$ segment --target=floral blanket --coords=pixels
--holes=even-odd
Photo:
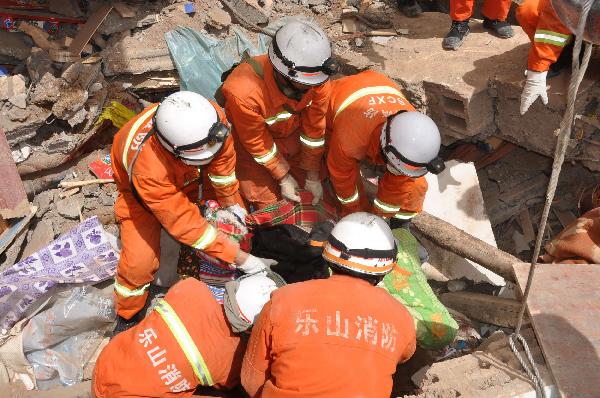
[[[114,249],[97,217],[92,217],[58,238],[47,246],[6,270],[0,274],[0,335],[7,333],[15,323],[22,319],[29,309],[61,288],[66,289],[77,285],[98,283],[114,276],[119,257],[119,253]]]

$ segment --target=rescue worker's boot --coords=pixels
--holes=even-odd
[[[408,17],[413,18],[418,16],[422,14],[423,12],[422,8],[416,0],[397,0],[398,7],[402,14]]]
[[[514,31],[511,26],[506,20],[502,21],[498,20],[491,20],[484,16],[483,23],[483,27],[488,30],[493,34],[498,37],[506,39],[511,37],[514,35]]]
[[[112,333],[111,338],[115,337],[116,335],[129,329],[133,327],[139,323],[144,317],[144,312],[140,311],[131,318],[130,319],[126,319],[120,316],[117,316],[117,323]]]
[[[117,317],[117,324],[113,332],[112,337],[113,337],[120,333],[129,329],[139,323],[156,305],[166,294],[168,290],[168,288],[151,284],[148,290],[148,295],[144,307],[136,314],[128,320],[120,316]]]
[[[464,21],[452,21],[452,25],[450,31],[443,40],[442,45],[444,49],[449,50],[457,50],[461,46],[463,42],[465,37],[469,34],[470,30],[469,25],[469,19]]]

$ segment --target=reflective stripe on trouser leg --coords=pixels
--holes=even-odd
[[[351,197],[343,198],[341,197],[336,195],[337,199],[344,205],[346,205],[354,202],[358,200],[359,198],[359,193],[357,188],[355,192]]]
[[[160,300],[155,309],[160,315],[167,325],[176,339],[180,347],[184,353],[195,374],[204,386],[210,386],[214,385],[211,375],[205,362],[201,354],[185,326],[179,317],[170,305],[164,300]]]
[[[325,145],[325,138],[312,138],[302,134],[301,136],[300,134],[300,139],[301,143],[311,148],[317,148],[324,147]]]
[[[560,47],[564,47],[569,41],[570,35],[563,34],[556,32],[545,30],[539,29],[535,31],[534,38],[534,42],[539,42],[543,43],[550,44]]]
[[[389,213],[395,213],[399,212],[401,208],[399,206],[395,206],[384,202],[379,200],[380,199],[375,198],[374,201],[374,205],[379,209],[384,212]]]
[[[403,220],[409,220],[416,216],[419,213],[413,212],[398,212],[394,215],[394,219],[395,218]]]

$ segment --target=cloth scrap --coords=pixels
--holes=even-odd
[[[93,284],[106,280],[114,276],[119,258],[119,253],[111,244],[102,226],[97,217],[93,217],[84,221],[68,232],[62,235],[47,246],[6,270],[0,274],[0,334],[6,334],[16,322],[20,320],[32,306],[51,295],[59,288],[71,288],[78,285]]]
[[[554,239],[545,245],[546,254],[541,257],[541,261],[545,263],[584,264],[600,264],[600,206],[589,211],[563,229]]]

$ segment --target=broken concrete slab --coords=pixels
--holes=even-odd
[[[34,47],[26,61],[26,65],[29,77],[33,83],[37,82],[47,73],[53,74],[54,70],[52,62],[48,53],[44,50],[38,47]]]
[[[8,99],[9,102],[18,108],[22,109],[26,109],[26,102],[27,94],[23,92],[23,93],[18,94]]]
[[[229,8],[235,10],[236,13],[243,16],[246,21],[258,25],[269,23],[269,18],[271,14],[273,6],[273,0],[226,0],[222,2]]]
[[[20,114],[18,120],[13,120],[9,117],[0,117],[0,130],[4,131],[5,134],[8,141],[11,146],[27,140],[35,136],[37,130],[46,120],[51,114],[50,110],[34,105],[28,105],[26,109],[27,113],[24,119],[22,114]],[[4,108],[0,109],[0,113],[11,111],[7,109],[5,104]]]
[[[71,219],[79,219],[84,199],[82,193],[60,200],[56,204],[56,208],[59,214],[64,217]]]
[[[103,71],[105,76],[112,76],[122,74],[141,74],[154,71],[160,71],[175,70],[175,66],[171,58],[170,53],[166,44],[163,39],[160,47],[154,48],[148,48],[141,46],[137,39],[130,37],[126,37],[115,45],[104,50],[102,53],[104,60],[104,66]]]
[[[207,12],[207,24],[217,29],[222,29],[229,26],[231,23],[231,16],[227,12],[222,9],[215,6],[210,8]]]
[[[67,83],[63,80],[55,77],[49,72],[44,74],[39,82],[30,90],[29,99],[29,103],[39,105],[48,104],[56,102],[67,87]]]
[[[78,111],[82,109],[88,99],[88,92],[82,88],[76,87],[72,87],[68,90],[62,92],[60,98],[54,104],[52,107],[52,113],[58,118],[64,120],[68,120],[74,117]]]
[[[10,32],[0,29],[0,43],[3,43],[0,47],[0,55],[1,55],[16,59],[21,61],[27,59],[32,49],[33,43],[30,37],[24,33],[20,32]]]
[[[76,136],[67,134],[66,132],[61,132],[54,135],[42,143],[43,148],[45,153],[49,155],[60,153],[63,154],[67,154],[71,152],[75,147],[77,143],[78,139]]]
[[[0,77],[0,101],[10,99],[21,94],[25,94],[27,89],[26,84],[26,78],[22,75],[18,75],[8,76],[4,76]]]
[[[472,163],[461,163],[457,161],[449,161],[445,171],[438,175],[428,174],[427,179],[429,186],[428,192],[424,203],[424,210],[428,213],[450,223],[468,233],[497,248],[490,222],[487,216],[476,170]],[[428,240],[421,242],[429,252],[430,257],[428,262],[436,268],[449,279],[459,279],[464,277],[475,282],[485,282],[500,286],[504,285],[504,279],[500,276],[482,266],[441,248]]]
[[[147,10],[144,6],[144,14],[137,13],[132,17],[123,18],[118,11],[114,10],[110,12],[98,29],[97,32],[104,35],[110,35],[121,32],[124,32],[132,29],[145,27],[154,24],[158,22],[158,18],[156,14],[146,15]]]
[[[28,238],[27,243],[24,249],[22,254],[23,258],[26,258],[44,247],[54,239],[55,235],[53,227],[52,222],[48,220],[40,220],[36,225]]]

